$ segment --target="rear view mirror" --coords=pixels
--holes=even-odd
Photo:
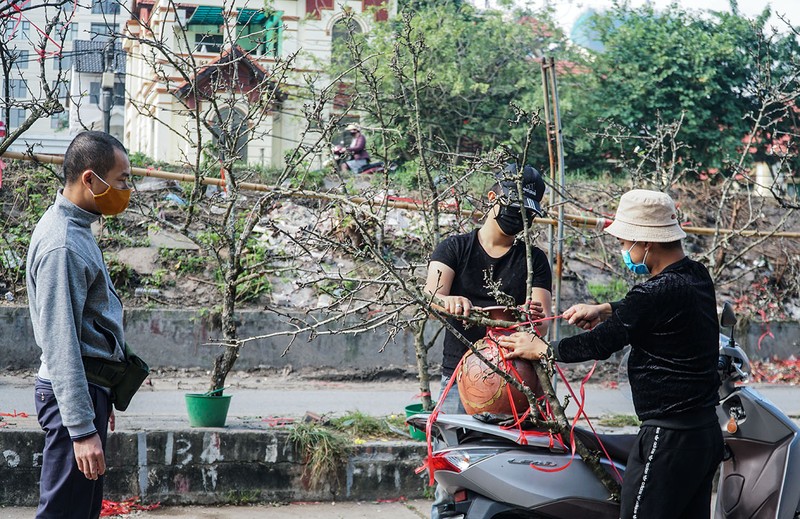
[[[720,322],[721,326],[727,328],[732,328],[736,324],[737,320],[733,307],[733,305],[729,302],[725,302],[723,306]]]

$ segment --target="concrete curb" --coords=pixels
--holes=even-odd
[[[319,489],[310,488],[303,476],[304,465],[294,446],[288,440],[288,430],[281,428],[259,430],[237,425],[232,427],[165,430],[119,431],[108,435],[108,470],[105,483],[105,497],[116,501],[139,495],[144,503],[159,502],[166,505],[208,505],[277,502],[346,500],[373,500],[390,497],[422,498],[426,483],[425,477],[414,474],[414,469],[422,464],[426,451],[423,443],[410,441],[379,441],[354,446],[346,464],[339,470],[336,478],[324,482]],[[44,439],[43,431],[30,429],[1,429],[0,434],[0,506],[33,506],[37,505],[41,455]]]

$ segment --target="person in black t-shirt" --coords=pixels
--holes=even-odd
[[[543,215],[540,203],[544,193],[545,185],[538,171],[530,166],[524,166],[522,176],[522,203],[519,202],[518,173],[515,165],[509,165],[498,177],[498,181],[486,195],[492,205],[481,228],[468,233],[452,236],[443,240],[433,252],[428,268],[425,290],[434,295],[444,304],[439,308],[456,315],[469,316],[471,309],[500,305],[488,287],[488,281],[499,284],[500,291],[513,298],[515,305],[520,306],[529,303],[529,314],[533,319],[551,316],[551,272],[546,256],[540,249],[533,247],[533,273],[532,294],[526,294],[527,274],[526,248],[523,240],[518,240],[516,236],[524,230],[523,211],[530,227],[534,217]],[[445,389],[458,363],[468,348],[457,336],[447,329],[444,339],[441,390]],[[461,320],[452,318],[447,321],[468,340],[474,342],[486,335],[486,327],[474,326],[466,327]],[[453,384],[439,410],[446,413],[466,413],[459,397],[457,385]],[[443,487],[437,484],[436,497],[432,507],[432,519],[439,518],[439,507],[452,500]],[[492,314],[493,318],[514,320],[508,312]],[[545,321],[536,328],[543,335],[547,333],[549,321]]]
[[[681,241],[686,235],[679,225],[674,203],[668,195],[654,191],[634,190],[622,195],[614,222],[605,230],[619,240],[625,265],[636,274],[653,276],[646,281],[633,287],[622,301],[595,305],[575,305],[563,313],[569,322],[589,331],[552,344],[554,359],[566,362],[605,359],[628,344],[632,347],[628,363],[628,372],[635,409],[642,425],[626,466],[621,498],[621,519],[709,519],[713,477],[723,454],[723,441],[715,410],[720,382],[717,370],[719,333],[714,285],[706,267],[684,256]],[[511,350],[507,356],[537,360],[547,352],[547,345],[537,337],[521,332],[499,339],[500,345]]]
[[[527,274],[525,242],[516,238],[523,229],[522,205],[530,226],[535,215],[542,215],[540,202],[544,192],[544,183],[538,171],[529,166],[524,166],[522,175],[523,203],[519,203],[516,166],[510,165],[498,177],[499,181],[486,195],[492,205],[481,228],[465,234],[448,237],[442,241],[432,254],[426,281],[426,291],[437,296],[443,303],[442,309],[452,314],[468,316],[472,308],[500,305],[487,286],[489,281],[499,284],[500,291],[512,297],[517,307],[531,301],[532,317],[540,318],[551,315],[551,274],[546,255],[539,249],[533,246],[533,289],[530,295],[525,294]],[[442,368],[443,385],[447,382],[468,347],[448,330],[445,335]],[[449,319],[450,324],[472,343],[486,335],[485,327],[475,326],[466,327],[461,320]],[[447,413],[464,412],[454,386],[441,409]],[[539,326],[540,333],[546,334],[548,328],[546,321]]]

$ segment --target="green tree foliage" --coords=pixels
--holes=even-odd
[[[608,160],[619,163],[636,155],[639,137],[655,134],[657,121],[672,123],[682,120],[678,139],[688,145],[678,151],[678,158],[702,170],[715,168],[725,171],[735,164],[743,148],[743,141],[757,124],[762,130],[757,132],[751,159],[765,160],[770,152],[770,143],[787,133],[796,133],[794,114],[798,50],[796,34],[767,33],[765,26],[770,13],[767,9],[754,21],[735,13],[687,12],[674,5],[659,13],[648,6],[634,9],[622,4],[594,19],[593,29],[603,47],[602,51],[589,53],[585,74],[569,85],[575,104],[572,119],[565,117],[566,133],[573,146],[573,163],[605,167]],[[628,138],[607,138],[612,134]]]
[[[344,76],[356,108],[372,116],[373,122],[380,125],[375,116],[376,105],[380,105],[381,119],[392,134],[398,155],[409,157],[414,144],[411,113],[421,113],[424,139],[454,153],[472,153],[505,144],[518,147],[524,130],[518,136],[509,121],[513,117],[512,102],[527,110],[541,106],[541,78],[539,58],[551,43],[564,39],[544,15],[533,17],[516,15],[512,21],[496,10],[479,13],[472,7],[454,2],[419,2],[391,21],[379,24],[357,43],[357,53],[380,84],[380,99],[376,100],[363,97],[365,79],[358,67]],[[541,145],[542,154],[546,153],[546,146]],[[397,42],[414,42],[412,46]]]

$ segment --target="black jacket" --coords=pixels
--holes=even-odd
[[[556,359],[565,362],[576,362],[594,359],[605,359],[629,343],[632,347],[627,365],[635,409],[640,420],[668,417],[680,413],[714,407],[718,401],[719,378],[717,370],[719,331],[713,282],[706,268],[698,262],[684,258],[643,283],[633,287],[623,300],[612,304],[612,316],[592,330],[560,341],[554,345]]]

